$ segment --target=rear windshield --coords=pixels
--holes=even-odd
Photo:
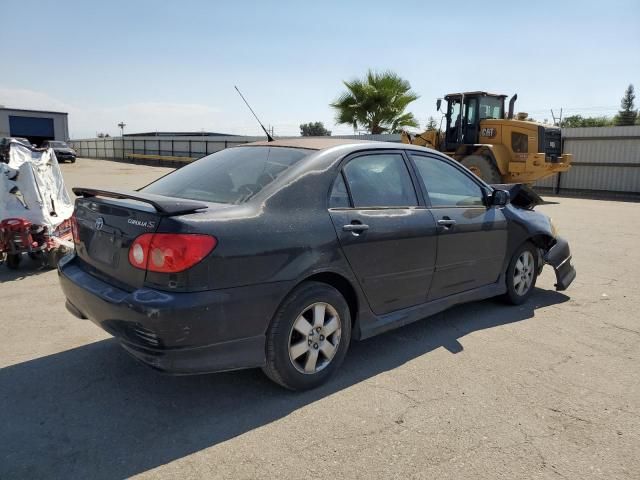
[[[178,170],[141,189],[143,192],[188,199],[219,203],[239,204],[247,201],[272,182],[287,169],[304,157],[310,154],[309,150],[301,149],[264,146],[266,147],[241,147],[225,149],[203,158]]]
[[[54,147],[63,148],[69,148],[68,146],[65,142],[59,141],[49,141],[48,144],[51,147],[56,148]]]

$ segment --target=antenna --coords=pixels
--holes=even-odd
[[[270,142],[274,141],[274,140],[272,136],[267,130],[261,122],[247,101],[240,91],[237,86],[234,86],[234,87],[249,109],[258,122],[260,126],[265,133],[267,137],[267,141]]]

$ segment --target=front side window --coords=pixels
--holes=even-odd
[[[512,132],[511,138],[512,144],[512,148],[513,152],[518,153],[528,153],[528,135],[516,132]]]
[[[364,155],[351,160],[343,169],[350,189],[354,208],[368,207],[395,207],[418,206],[416,194],[402,154],[386,154]]]
[[[311,150],[292,148],[260,146],[256,147],[238,147],[225,149],[203,158],[172,173],[143,188],[143,192],[188,199],[219,203],[238,204],[246,202],[268,185],[290,167],[311,153]]]
[[[432,206],[437,207],[457,207],[480,206],[484,204],[482,190],[473,180],[455,167],[435,158],[417,155],[411,155],[427,192]]]
[[[480,114],[480,119],[502,119],[504,115],[504,101],[502,98],[490,97],[486,96],[480,98],[480,106],[479,110]]]

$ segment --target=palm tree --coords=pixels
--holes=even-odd
[[[341,124],[347,124],[352,125],[354,129],[364,128],[372,134],[389,133],[400,133],[404,127],[418,127],[418,123],[412,113],[404,113],[405,108],[412,102],[420,97],[411,90],[411,84],[390,70],[380,73],[369,70],[365,79],[359,79],[343,82],[347,89],[330,106],[336,109],[336,123]]]

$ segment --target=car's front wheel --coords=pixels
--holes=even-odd
[[[510,262],[506,273],[507,292],[504,299],[509,303],[519,305],[525,302],[533,292],[536,282],[538,274],[538,268],[536,264],[537,252],[535,246],[528,242],[517,249]]]
[[[267,332],[266,347],[266,364],[263,370],[268,377],[277,383],[291,390],[304,390],[316,387],[323,383],[338,369],[346,354],[351,338],[351,318],[349,308],[343,296],[334,288],[327,284],[316,282],[305,282],[295,289],[285,300],[276,313]]]

